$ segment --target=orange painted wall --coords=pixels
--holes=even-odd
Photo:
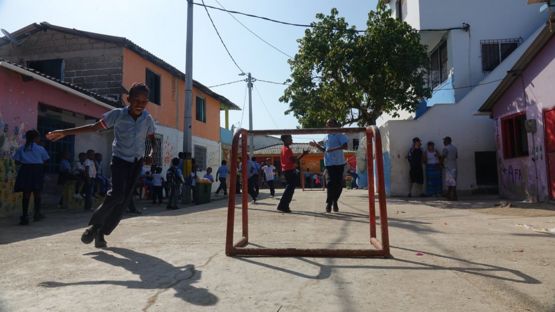
[[[159,124],[169,127],[183,130],[184,119],[180,116],[184,116],[183,111],[184,104],[183,102],[184,86],[183,81],[175,78],[170,73],[146,60],[131,50],[124,49],[123,58],[123,73],[122,77],[123,85],[127,90],[135,82],[145,82],[147,68],[160,76],[161,84],[161,96],[160,94],[161,106],[150,102],[147,109]],[[176,93],[172,88],[172,82],[177,86],[177,103],[176,100]]]
[[[195,88],[193,88],[192,126],[193,134],[197,136],[209,139],[209,140],[218,141],[220,140],[220,103],[216,100]],[[206,111],[206,123],[196,120],[196,97],[198,96],[205,99]]]
[[[128,49],[124,49],[123,58],[123,76],[122,80],[125,88],[129,89],[133,82],[144,82],[147,68],[160,76],[161,84],[161,96],[160,94],[161,106],[150,102],[147,109],[159,124],[172,128],[176,128],[183,132],[184,126],[184,81],[175,77],[164,69],[150,62],[134,52]],[[220,138],[220,103],[213,98],[194,88],[193,87],[192,128],[193,135],[210,140],[219,142]],[[196,95],[204,97],[206,105],[206,123],[200,122],[196,120]]]

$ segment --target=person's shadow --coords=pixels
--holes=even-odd
[[[52,281],[41,282],[38,286],[47,287],[62,287],[80,285],[95,285],[108,284],[122,286],[134,289],[158,289],[157,293],[148,299],[148,306],[155,303],[159,294],[173,288],[176,292],[174,296],[192,304],[205,306],[214,305],[218,302],[218,297],[211,293],[207,289],[191,286],[197,281],[201,279],[201,271],[197,270],[194,265],[187,265],[180,267],[176,267],[169,263],[159,258],[127,249],[111,247],[105,249],[123,257],[116,257],[115,255],[101,251],[89,253],[85,255],[92,255],[94,259],[115,266],[119,266],[140,277],[140,281],[105,280],[72,282],[67,283]]]

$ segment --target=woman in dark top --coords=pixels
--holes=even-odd
[[[408,154],[408,159],[410,167],[410,183],[408,197],[412,197],[412,193],[413,185],[415,184],[419,185],[420,189],[421,195],[423,195],[423,188],[422,190],[424,180],[423,169],[423,152],[421,148],[421,140],[416,136],[413,140],[413,144]]]
[[[34,201],[34,221],[38,221],[44,218],[40,211],[40,206],[41,192],[43,185],[45,163],[49,158],[48,154],[44,148],[37,144],[40,140],[40,134],[35,130],[30,130],[25,133],[26,143],[17,149],[13,157],[17,165],[20,165],[17,176],[14,188],[14,192],[23,192],[22,205],[22,215],[20,219],[20,225],[25,225],[29,224],[28,212],[30,197],[33,193]]]

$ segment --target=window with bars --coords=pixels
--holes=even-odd
[[[199,170],[205,170],[207,166],[207,151],[206,147],[195,145],[194,148],[194,153],[195,163],[197,166]]]
[[[525,112],[521,114],[515,115],[501,119],[501,124],[503,148],[504,159],[528,156],[528,142],[526,129],[525,125],[526,121],[526,117]]]
[[[161,167],[162,165],[162,148],[163,136],[155,133],[156,148],[154,151],[153,157],[153,161],[152,165],[158,166]],[[151,140],[147,138],[145,142],[145,153],[149,153],[151,149]]]
[[[206,108],[205,99],[200,97],[196,97],[196,120],[206,123]]]
[[[160,75],[157,74],[148,69],[146,69],[146,77],[145,82],[149,89],[149,101],[155,104],[160,105],[161,101],[160,100],[161,86],[160,79]]]
[[[447,45],[446,41],[441,42],[437,48],[433,50],[430,56],[429,82],[429,86],[433,89],[434,88],[443,82],[448,78],[449,71],[448,70],[448,60]]]
[[[486,72],[491,71],[494,69],[507,57],[519,46],[522,40],[521,38],[512,38],[514,39],[494,40],[481,40],[482,70]]]

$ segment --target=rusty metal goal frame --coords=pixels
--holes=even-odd
[[[260,130],[248,131],[244,129],[238,129],[233,138],[230,165],[230,185],[228,207],[225,252],[227,256],[259,256],[282,257],[369,257],[391,258],[388,231],[388,224],[384,178],[381,136],[377,127],[372,126],[367,128],[324,128],[284,130]],[[279,135],[288,134],[293,135],[308,134],[351,133],[366,132],[367,154],[369,229],[370,233],[369,242],[375,249],[308,249],[286,248],[253,248],[245,247],[249,244],[248,213],[248,196],[247,160],[248,156],[247,149],[247,139],[249,135]],[[239,144],[241,140],[242,182],[241,208],[242,214],[242,238],[234,245],[234,231],[236,196],[237,164]],[[374,175],[375,168],[376,173],[378,198],[380,213],[380,223],[381,241],[377,239]],[[374,169],[374,149],[376,166]]]

